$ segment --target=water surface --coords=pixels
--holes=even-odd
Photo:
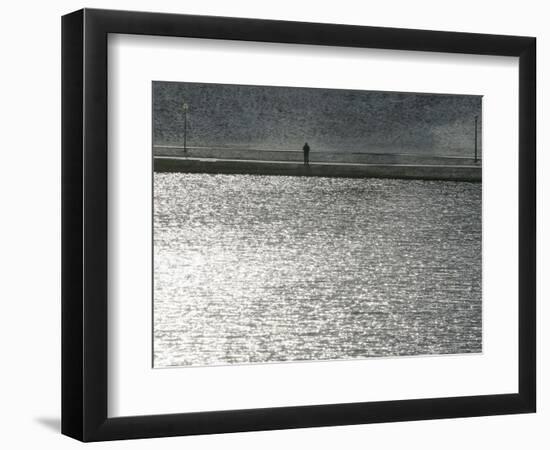
[[[481,184],[459,182],[164,173],[154,174],[154,367],[360,358],[364,357],[469,353],[481,352]]]

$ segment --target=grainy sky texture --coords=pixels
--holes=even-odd
[[[183,102],[188,103],[187,145],[202,147],[228,147],[283,150],[300,150],[306,140],[314,151],[341,152],[412,153],[416,154],[469,156],[473,153],[474,143],[475,116],[479,116],[478,129],[478,148],[481,152],[481,96],[428,94],[326,89],[230,85],[154,81],[153,86],[153,145],[183,145],[184,125]]]

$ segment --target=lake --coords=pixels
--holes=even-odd
[[[154,173],[154,237],[153,342],[155,367],[214,365],[472,353],[482,351],[481,248],[481,183],[438,181],[167,173]]]

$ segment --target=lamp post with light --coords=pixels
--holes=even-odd
[[[187,134],[187,121],[188,105],[185,101],[182,106],[182,107],[184,114],[184,155],[187,156],[186,136]]]
[[[475,122],[474,143],[474,163],[477,163],[478,161],[478,136],[477,138],[478,132],[478,117],[476,114],[475,118]]]

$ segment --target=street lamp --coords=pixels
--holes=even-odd
[[[478,117],[476,114],[475,119],[475,126],[474,141],[475,139],[474,148],[474,152],[475,150],[474,157],[474,163],[477,163],[478,161],[478,155],[477,157],[478,151],[478,137],[477,139],[478,131]]]
[[[186,137],[187,133],[187,119],[188,105],[185,101],[182,106],[182,107],[184,114],[184,155],[188,156],[187,155]]]

